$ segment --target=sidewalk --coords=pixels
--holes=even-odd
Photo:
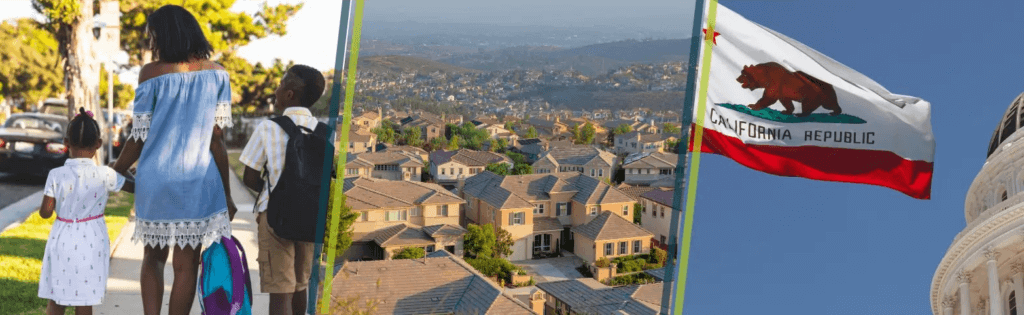
[[[102,304],[94,308],[94,314],[143,314],[139,278],[144,246],[131,241],[130,237],[134,230],[134,222],[129,222],[121,232],[122,241],[112,253],[106,296]],[[239,210],[232,222],[232,233],[242,244],[246,251],[253,292],[253,315],[268,314],[269,295],[260,291],[259,274],[257,259],[257,247],[255,215],[251,210],[256,199],[233,173],[230,176],[232,196]],[[171,264],[173,257],[173,250],[164,269],[164,294],[161,314],[167,314],[173,274]],[[190,314],[200,314],[198,291]]]

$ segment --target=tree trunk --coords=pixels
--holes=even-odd
[[[75,22],[67,27],[63,33],[66,41],[65,72],[65,87],[67,94],[69,119],[78,113],[78,108],[83,107],[88,111],[92,112],[100,127],[101,133],[101,138],[105,139],[107,133],[105,121],[102,117],[98,99],[99,75],[99,65],[93,46],[95,40],[93,33],[93,0],[79,0],[81,14]],[[96,157],[97,162],[104,162],[100,164],[105,166],[106,162],[100,160],[103,151],[102,147]]]

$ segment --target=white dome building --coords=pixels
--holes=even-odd
[[[967,225],[955,238],[938,266],[931,285],[931,308],[935,315],[1024,315],[1024,132],[1016,132],[1024,128],[1024,94],[1020,94],[1011,104],[994,132],[988,150],[988,158],[971,185],[965,200],[965,214]]]

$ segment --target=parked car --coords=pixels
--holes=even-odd
[[[68,156],[67,149],[63,143],[64,134],[69,122],[66,116],[37,113],[21,113],[11,115],[0,129],[0,172],[20,174],[28,174],[45,176],[52,169],[63,165]]]
[[[62,116],[67,117],[68,113],[68,105],[67,100],[53,98],[49,98],[44,101],[42,106],[40,108],[39,112],[45,114],[49,114]]]

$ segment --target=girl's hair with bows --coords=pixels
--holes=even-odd
[[[92,117],[92,113],[86,111],[80,107],[79,112],[69,123],[66,136],[70,145],[79,148],[90,148],[94,146],[98,143],[100,134],[100,128],[96,120]]]

